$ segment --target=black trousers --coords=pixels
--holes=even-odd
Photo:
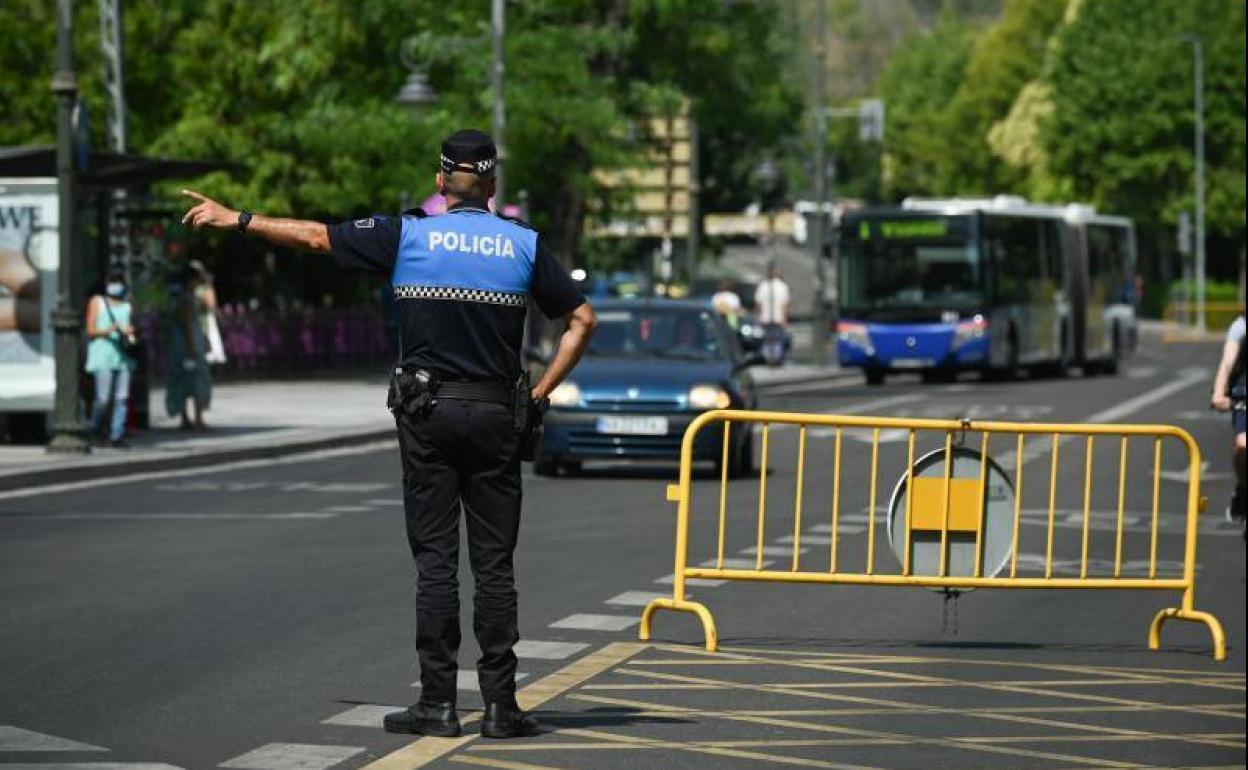
[[[408,538],[418,571],[416,603],[417,617],[416,647],[420,663],[421,700],[430,703],[456,702],[457,651],[461,640],[458,593],[459,516],[462,505],[467,521],[469,559],[475,582],[473,630],[483,654],[476,665],[484,701],[514,704],[517,660],[512,648],[519,638],[513,556],[518,534],[522,498],[518,436],[514,430],[511,409],[498,404],[441,398],[428,415],[417,417],[402,415],[397,420],[404,481],[404,503]]]

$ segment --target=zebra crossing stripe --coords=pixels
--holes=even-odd
[[[0,752],[52,752],[61,751],[84,752],[98,752],[107,751],[109,749],[61,737],[37,732],[9,725],[0,725]]]
[[[270,743],[218,765],[222,768],[230,768],[234,770],[325,770],[365,751],[364,747],[287,743]]]

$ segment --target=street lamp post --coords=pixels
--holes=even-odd
[[[57,152],[59,256],[58,265],[58,303],[52,317],[55,339],[55,369],[56,385],[53,420],[53,436],[47,448],[49,452],[85,453],[90,451],[80,413],[79,400],[80,381],[79,372],[81,321],[78,305],[78,281],[75,242],[75,176],[73,116],[78,90],[74,65],[73,36],[73,0],[57,0],[57,43],[56,68],[51,87],[58,101]]]
[[[1195,186],[1195,265],[1195,327],[1202,332],[1206,327],[1205,299],[1206,293],[1205,198],[1204,89],[1203,39],[1196,35],[1187,35],[1184,39],[1193,45],[1194,125]]]
[[[491,36],[493,59],[491,72],[493,108],[493,138],[496,147],[497,159],[495,174],[496,185],[495,196],[495,210],[502,213],[506,198],[506,165],[508,157],[505,140],[506,116],[504,91],[505,75],[505,53],[504,49],[505,29],[505,0],[492,0]]]
[[[815,66],[813,92],[814,194],[815,204],[810,241],[815,271],[815,289],[812,300],[812,358],[817,367],[827,364],[827,336],[828,328],[826,296],[826,277],[824,259],[826,232],[825,200],[827,196],[826,185],[825,153],[827,137],[827,114],[825,109],[826,7],[825,0],[816,0],[816,9],[814,61]]]
[[[506,199],[506,164],[508,156],[506,147],[505,56],[505,0],[492,0],[489,37],[492,51],[490,82],[492,94],[492,137],[496,146],[497,160],[495,168],[496,190],[494,198],[496,211],[501,213]],[[409,38],[400,50],[400,58],[409,70],[408,79],[396,97],[396,102],[417,108],[438,102],[438,95],[429,83],[425,69],[438,52],[483,43],[483,37],[435,37],[427,33]]]

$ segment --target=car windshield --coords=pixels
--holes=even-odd
[[[722,346],[710,312],[705,310],[640,307],[636,308],[606,308],[597,313],[598,327],[591,338],[588,354],[594,356],[634,358],[665,358],[706,360],[721,357]]]
[[[919,309],[956,308],[980,303],[984,296],[982,266],[979,251],[973,239],[953,220],[932,220],[944,226],[939,232],[925,220],[906,221],[898,222],[863,221],[858,227],[846,228],[846,236],[842,243],[842,261],[841,280],[844,307],[867,311],[910,308]]]

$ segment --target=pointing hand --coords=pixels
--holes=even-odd
[[[199,202],[184,215],[181,223],[188,224],[197,230],[204,227],[227,228],[237,227],[239,212],[230,209],[207,197],[191,190],[183,189],[181,193]]]

